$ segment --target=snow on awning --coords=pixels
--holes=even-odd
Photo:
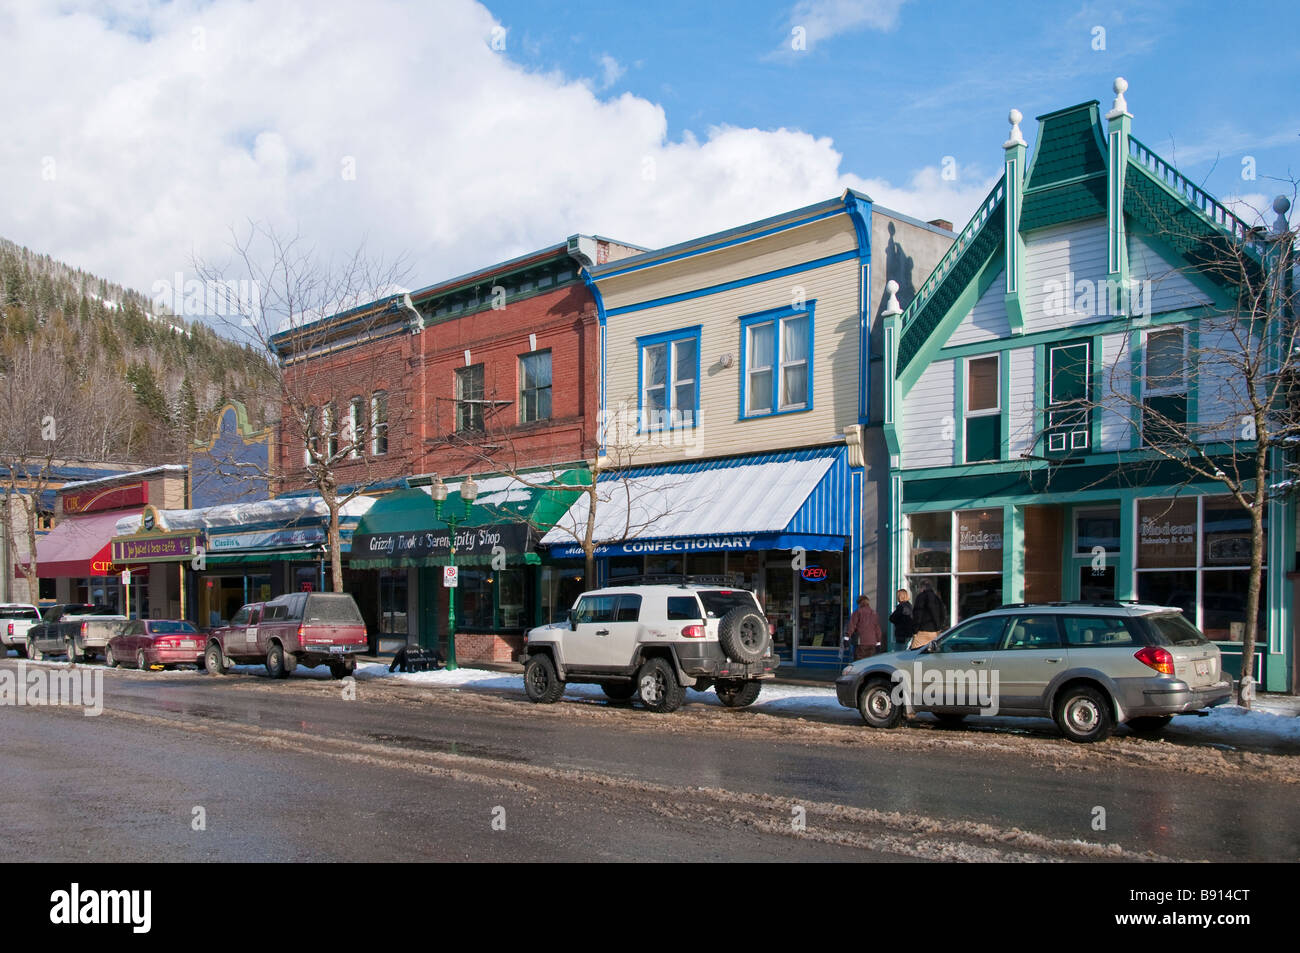
[[[37,540],[37,572],[40,578],[103,576],[112,574],[118,567],[114,567],[111,560],[110,542],[121,513],[108,513],[63,518],[48,534]]]
[[[679,540],[692,550],[782,548],[808,543],[838,549],[852,533],[852,503],[845,446],[730,459],[683,463],[601,474],[598,484],[594,540],[607,552],[640,552],[683,547],[655,546],[655,541]],[[552,555],[568,556],[584,535],[590,499],[583,493],[540,542],[542,546],[552,547]]]

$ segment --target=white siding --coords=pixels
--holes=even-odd
[[[1021,453],[1032,451],[1035,441],[1035,408],[1036,398],[1035,375],[1035,347],[1024,347],[1009,352],[1009,388],[1008,395],[1009,459],[1017,460]]]
[[[967,344],[1009,338],[1011,333],[1005,305],[1005,269],[997,276],[981,298],[948,338],[947,345]]]
[[[1141,309],[1156,314],[1210,303],[1210,299],[1181,271],[1163,257],[1140,237],[1130,235],[1128,243],[1130,281],[1151,283],[1143,292]]]
[[[1085,324],[1107,319],[1108,303],[1104,292],[1107,276],[1107,236],[1105,220],[1100,219],[1034,231],[1026,237],[1022,298],[1026,329],[1030,333]],[[1083,301],[1084,310],[1075,312],[1075,305],[1081,303],[1077,287],[1079,282],[1087,282],[1092,292],[1092,304]]]
[[[1128,335],[1123,332],[1104,336],[1102,340],[1101,364],[1099,378],[1101,424],[1100,449],[1104,451],[1116,451],[1130,448],[1134,434],[1132,424],[1135,414],[1133,405],[1118,395],[1129,395],[1132,379],[1131,367],[1132,353],[1128,345]]]
[[[1196,350],[1189,355],[1189,360],[1197,365],[1197,434],[1201,440],[1221,440],[1241,436],[1242,418],[1251,415],[1247,393],[1243,385],[1246,360],[1233,333],[1222,324],[1216,326],[1207,321],[1201,324]]]
[[[935,361],[928,366],[905,399],[900,439],[904,466],[910,468],[948,466],[954,463],[956,416],[954,388],[954,365],[952,361]]]

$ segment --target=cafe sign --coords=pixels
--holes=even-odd
[[[160,561],[177,561],[190,558],[195,554],[199,539],[197,535],[180,535],[176,536],[140,537],[115,540],[112,544],[113,563],[130,563]]]

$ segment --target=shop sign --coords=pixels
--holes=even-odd
[[[210,552],[219,552],[235,550],[290,548],[298,548],[315,544],[323,541],[326,533],[322,527],[309,527],[296,529],[210,535],[208,548]]]
[[[355,534],[351,542],[351,556],[358,560],[387,558],[408,559],[423,559],[449,556],[452,542],[449,530],[438,530],[396,533]],[[458,555],[491,555],[498,546],[508,554],[521,554],[529,550],[531,528],[526,524],[507,523],[458,529],[455,535],[455,548]]]
[[[827,572],[825,568],[820,566],[807,566],[801,572],[801,576],[804,581],[825,581],[827,577]]]
[[[123,563],[160,560],[181,559],[191,557],[198,539],[195,535],[118,540],[112,543],[113,562]]]
[[[63,514],[67,515],[143,506],[147,501],[145,483],[140,483],[104,489],[68,493],[62,494]]]

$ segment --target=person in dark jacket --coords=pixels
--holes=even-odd
[[[910,601],[910,596],[906,589],[899,589],[896,594],[897,605],[889,617],[894,635],[899,643],[899,650],[907,648],[915,632],[915,626],[913,618],[913,607]]]
[[[915,631],[910,647],[918,648],[927,644],[937,638],[938,634],[948,627],[948,610],[941,598],[928,582],[922,586],[915,601],[912,615]]]

